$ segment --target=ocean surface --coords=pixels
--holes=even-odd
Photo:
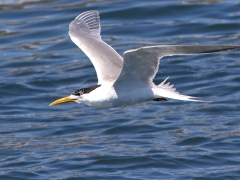
[[[54,100],[69,95],[76,90],[85,87],[96,85],[97,81],[95,70],[88,58],[70,39],[68,33],[68,24],[79,14],[88,10],[96,10],[100,12],[102,31],[102,38],[122,55],[124,51],[144,46],[167,44],[215,44],[240,45],[240,2],[236,0],[142,0],[136,1],[128,0],[0,0],[0,180],[24,180],[28,179],[39,180],[59,179],[68,180],[183,180],[240,180],[240,51],[232,51],[203,55],[181,56],[166,57],[162,59],[158,73],[155,78],[154,82],[159,83],[169,76],[169,81],[174,84],[180,93],[200,97],[204,100],[211,101],[202,103],[178,101],[170,99],[166,102],[158,102],[152,101],[128,107],[105,109],[98,109],[72,103],[68,103],[51,107],[47,106]]]

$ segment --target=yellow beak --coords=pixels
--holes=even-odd
[[[61,98],[51,103],[49,106],[52,106],[63,103],[72,102],[75,100],[69,97],[71,96],[66,96],[68,97]]]

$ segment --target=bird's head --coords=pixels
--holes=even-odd
[[[89,88],[84,88],[77,90],[74,92],[69,96],[64,97],[57,100],[51,103],[49,106],[53,106],[59,104],[70,102],[78,102],[79,104],[80,99],[81,101],[82,95],[87,94],[99,87],[102,85],[95,85],[97,86],[87,87]]]
[[[59,104],[70,102],[74,102],[80,99],[80,96],[84,94],[84,88],[82,89],[80,89],[74,92],[69,96],[68,96],[58,99],[50,104],[49,106],[53,106]]]

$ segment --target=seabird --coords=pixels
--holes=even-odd
[[[94,86],[80,89],[74,92],[69,96],[57,100],[51,103],[49,106],[67,102],[75,102],[79,104],[83,104],[97,108],[108,108],[132,105],[135,104],[147,101],[166,101],[166,98],[189,101],[194,101],[203,102],[195,97],[181,94],[168,82],[167,84],[166,82],[168,78],[158,85],[154,84],[153,80],[158,70],[160,59],[165,56],[180,55],[202,54],[239,49],[240,46],[231,45],[162,45],[142,47],[137,49],[129,50],[123,53],[123,58],[109,45],[102,40],[100,34],[100,21],[99,12],[95,10],[91,10],[80,14],[69,24],[69,34],[72,40],[89,58],[95,68],[98,79],[98,84]]]

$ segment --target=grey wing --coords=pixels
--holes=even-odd
[[[95,68],[97,74],[98,80],[98,84],[107,83],[112,83],[116,80],[119,75],[121,71],[123,62],[122,58],[111,46],[107,44],[101,39],[100,32],[101,27],[100,26],[100,19],[98,11],[92,10],[94,11],[88,11],[83,13],[78,16],[70,23],[69,28],[69,34],[73,42],[88,56]]]
[[[117,80],[116,80],[115,84],[124,82],[127,78],[129,82],[130,81],[135,82],[141,81],[145,83],[152,84],[152,81],[156,74],[158,70],[159,63],[161,58],[165,56],[180,55],[199,54],[206,53],[210,53],[224,51],[236,49],[240,49],[240,46],[228,46],[208,45],[204,46],[198,45],[161,45],[159,46],[154,46],[144,47],[127,51],[124,54],[124,58],[123,67],[121,72]]]

